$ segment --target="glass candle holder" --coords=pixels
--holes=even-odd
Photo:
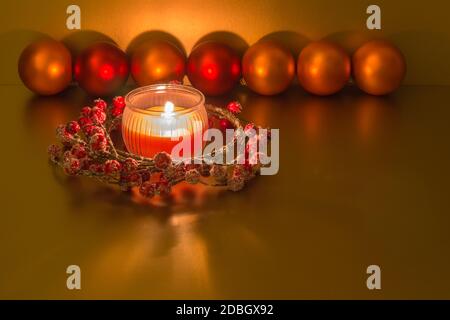
[[[192,87],[174,84],[159,84],[142,87],[131,91],[125,97],[126,106],[122,117],[122,134],[125,145],[129,152],[142,156],[151,158],[157,153],[163,151],[171,154],[174,147],[184,139],[190,143],[191,155],[196,155],[204,145],[194,144],[194,137],[202,136],[208,125],[207,113],[204,105],[205,99],[201,92]],[[187,156],[182,153],[176,156]]]

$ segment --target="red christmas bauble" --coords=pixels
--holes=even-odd
[[[240,79],[241,75],[241,63],[238,54],[229,46],[221,43],[213,42],[206,42],[195,47],[188,58],[187,67],[187,74],[192,85],[207,95],[221,95],[231,90],[237,83]]]
[[[114,94],[127,80],[129,73],[129,69],[128,60],[126,54],[116,46],[107,42],[98,42],[89,47],[78,56],[75,63],[74,71],[76,80],[83,89],[91,95],[100,96],[106,96]]]

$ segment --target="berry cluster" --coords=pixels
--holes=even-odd
[[[201,183],[216,186],[226,186],[229,190],[236,191],[241,190],[247,181],[254,177],[259,171],[261,164],[250,164],[247,158],[244,164],[231,164],[227,165],[202,163],[196,164],[174,161],[169,154],[162,152],[158,153],[151,159],[138,156],[115,148],[110,136],[111,131],[117,128],[120,124],[122,114],[125,107],[124,97],[118,96],[113,99],[110,106],[102,99],[95,100],[93,106],[86,106],[82,108],[78,119],[59,126],[56,131],[60,145],[52,144],[48,149],[50,160],[62,167],[65,173],[69,175],[81,175],[93,177],[105,182],[119,185],[121,189],[128,190],[136,186],[144,197],[151,197],[158,195],[164,196],[170,194],[172,186],[182,181],[192,184]],[[240,128],[244,130],[257,129],[255,125],[247,124],[244,129],[236,115],[242,111],[242,106],[237,102],[231,102],[225,109],[209,105],[205,106],[211,119],[215,118],[222,122],[227,121],[227,127]]]

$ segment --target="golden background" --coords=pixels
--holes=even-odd
[[[148,31],[164,31],[175,37],[189,53],[196,42],[205,37],[227,39],[242,48],[264,37],[270,37],[286,42],[296,54],[307,41],[327,38],[337,41],[351,50],[369,38],[381,36],[392,40],[405,54],[409,67],[405,83],[416,85],[450,85],[450,29],[448,22],[450,4],[447,0],[413,1],[375,1],[381,7],[382,32],[372,31],[368,32],[366,28],[366,8],[372,1],[350,0],[341,1],[327,0],[314,1],[306,0],[289,0],[280,2],[276,0],[173,0],[169,1],[143,0],[126,1],[120,0],[75,1],[81,8],[81,35],[76,31],[66,29],[66,8],[73,2],[57,0],[48,1],[22,0],[16,1],[9,0],[1,2],[0,15],[0,41],[2,48],[0,55],[0,84],[20,84],[15,64],[22,48],[34,39],[46,34],[58,39],[68,38],[69,43],[79,43],[99,36],[88,31],[98,32],[109,37],[125,50],[135,38]],[[210,34],[224,30],[227,34]]]
[[[63,298],[150,298],[295,299],[300,298],[379,299],[450,298],[449,214],[448,185],[450,178],[449,118],[450,74],[447,60],[450,55],[450,29],[446,25],[449,2],[381,1],[383,33],[400,47],[407,57],[409,67],[406,83],[417,86],[404,86],[388,97],[370,97],[351,86],[335,96],[322,98],[308,95],[296,85],[280,96],[262,97],[241,86],[227,96],[207,100],[221,106],[231,99],[239,99],[244,106],[244,117],[262,125],[280,129],[280,170],[277,175],[259,177],[240,193],[234,193],[180,185],[169,203],[144,203],[134,196],[87,179],[64,176],[61,171],[48,164],[45,148],[54,141],[54,127],[76,117],[81,107],[91,99],[75,86],[54,97],[37,97],[25,88],[18,79],[16,62],[22,48],[43,33],[78,45],[100,36],[94,30],[113,38],[124,50],[138,35],[150,30],[164,31],[178,38],[188,52],[199,39],[217,30],[225,32],[211,35],[227,39],[242,47],[270,34],[289,44],[294,52],[307,40],[328,37],[345,44],[349,50],[361,41],[379,33],[364,31],[367,1],[185,1],[77,1],[82,9],[82,32],[68,31],[65,27],[67,1],[3,1],[1,7],[1,77],[2,121],[0,127],[2,140],[0,204],[0,298]],[[382,291],[369,291],[366,286],[366,267],[372,264],[380,265],[382,272]],[[66,290],[66,267],[71,264],[80,265],[82,274],[80,291]]]

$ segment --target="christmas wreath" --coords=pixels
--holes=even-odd
[[[92,177],[106,183],[118,185],[124,191],[137,187],[143,196],[150,197],[157,195],[165,196],[171,193],[171,187],[183,181],[192,184],[200,183],[212,186],[221,186],[233,191],[241,190],[247,182],[259,173],[261,166],[259,161],[251,163],[247,159],[242,163],[235,162],[224,164],[207,163],[203,158],[200,163],[190,163],[185,161],[173,160],[169,154],[165,152],[158,153],[152,158],[146,158],[130,153],[115,146],[110,134],[120,128],[125,102],[123,96],[117,96],[112,101],[111,106],[101,99],[94,100],[94,105],[82,108],[78,119],[59,126],[56,131],[57,140],[61,143],[50,145],[48,149],[49,156],[51,161],[62,168],[66,174]],[[218,120],[222,126],[236,128],[237,135],[251,129],[259,131],[260,127],[241,119],[237,115],[243,110],[239,102],[234,101],[228,104],[226,108],[209,105],[205,105],[210,122]],[[220,152],[225,152],[229,146],[225,145]],[[246,147],[246,157],[249,151]],[[254,138],[258,139],[258,132]]]

